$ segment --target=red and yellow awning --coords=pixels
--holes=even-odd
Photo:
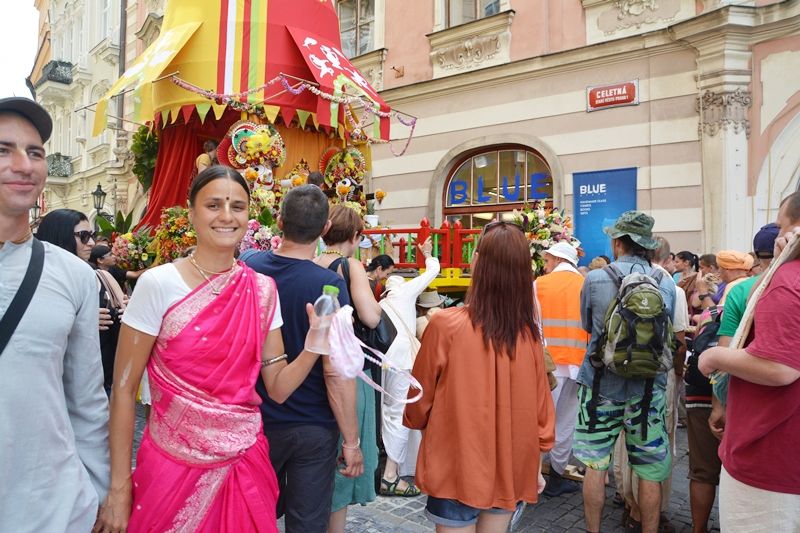
[[[336,99],[325,98],[306,90],[298,94],[288,91],[279,83],[264,86],[281,75],[317,82],[323,93],[337,97],[344,95],[360,96],[374,109],[386,115],[391,109],[341,52],[338,20],[333,0],[167,0],[161,35],[133,64],[98,103],[94,131],[96,135],[105,127],[107,102],[112,97],[132,87],[135,120],[149,121],[157,117],[164,123],[173,122],[182,114],[187,117],[196,111],[203,120],[213,108],[215,118],[220,118],[226,106],[220,97],[214,100],[203,94],[188,90],[160,77],[173,74],[189,84],[218,95],[235,95],[234,101],[263,106],[266,117],[272,121],[280,114],[288,125],[295,116],[302,125],[310,118],[318,126],[338,128],[344,113]],[[381,117],[375,121],[375,137],[389,139],[389,118]]]

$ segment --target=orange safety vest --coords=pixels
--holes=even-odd
[[[583,362],[590,336],[581,326],[580,297],[584,279],[581,274],[569,271],[559,271],[542,276],[536,280],[536,292],[541,309],[543,330],[547,344],[547,348],[556,364],[580,366]]]

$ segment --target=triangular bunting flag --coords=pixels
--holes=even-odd
[[[283,106],[281,109],[281,114],[283,121],[287,126],[291,125],[293,119],[295,114],[295,108],[287,106]]]
[[[202,124],[211,108],[211,103],[202,103],[200,104],[196,104],[196,108],[200,119]]]
[[[212,103],[211,105],[214,112],[215,119],[218,120],[221,118],[226,108],[226,104],[220,104]]]
[[[169,109],[165,109],[161,111],[162,124],[163,128],[169,124]]]
[[[171,109],[170,114],[170,123],[175,123],[179,115],[180,115],[181,107],[182,106],[178,105]]]
[[[308,120],[308,119],[311,115],[311,113],[307,111],[301,110],[297,110],[298,123],[300,128],[304,129]]]
[[[194,105],[185,105],[182,109],[182,114],[184,122],[184,124],[188,124],[195,107]]]
[[[319,124],[318,120],[317,115],[316,113],[311,113],[311,117],[313,122],[316,129],[319,130]]]
[[[280,111],[280,107],[271,105],[266,105],[263,107],[266,117],[271,124],[275,124],[274,123]]]

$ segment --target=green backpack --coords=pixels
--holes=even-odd
[[[650,275],[634,271],[625,276],[613,263],[604,269],[617,287],[617,294],[608,307],[604,321],[604,331],[590,360],[595,370],[592,404],[590,408],[591,418],[595,418],[597,394],[600,380],[606,369],[624,378],[645,380],[645,391],[642,404],[642,428],[646,439],[647,414],[652,397],[653,382],[657,376],[670,370],[673,365],[673,330],[670,316],[659,287],[664,274],[657,268]]]

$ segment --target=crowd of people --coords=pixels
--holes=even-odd
[[[284,237],[278,250],[237,255],[248,222],[249,186],[237,171],[214,163],[210,145],[188,192],[189,215],[198,245],[181,259],[139,272],[120,271],[107,244],[99,243],[85,214],[65,209],[48,212],[33,237],[27,213],[43,189],[47,171],[44,148],[53,126],[45,110],[27,99],[0,99],[0,266],[0,531],[150,532],[155,531],[277,531],[280,516],[286,532],[344,532],[348,506],[373,502],[378,494],[395,497],[427,496],[426,513],[438,531],[504,532],[526,505],[582,490],[586,531],[600,532],[611,468],[617,493],[613,502],[625,507],[625,531],[671,531],[667,515],[678,426],[687,426],[692,530],[705,533],[719,485],[721,531],[800,531],[800,466],[784,455],[798,444],[800,424],[800,330],[792,321],[800,312],[800,262],[792,244],[800,231],[800,192],[783,199],[776,221],[758,230],[751,250],[723,250],[713,254],[671,253],[668,240],[653,234],[653,217],[629,210],[606,229],[614,257],[597,257],[581,268],[575,247],[558,242],[544,252],[545,274],[535,277],[525,230],[512,222],[494,221],[482,228],[470,268],[471,283],[460,305],[445,308],[448,300],[428,288],[441,269],[430,240],[416,244],[426,270],[401,277],[390,256],[377,256],[366,266],[355,257],[365,231],[361,217],[349,207],[331,206],[317,185],[295,186],[283,198],[277,223]],[[344,377],[333,360],[331,328],[312,304],[324,292],[353,307],[356,329],[377,330],[388,320],[394,331],[381,366],[366,361],[363,380]],[[151,406],[132,469],[137,396],[146,380]],[[576,465],[584,470],[582,486],[573,479]]]

